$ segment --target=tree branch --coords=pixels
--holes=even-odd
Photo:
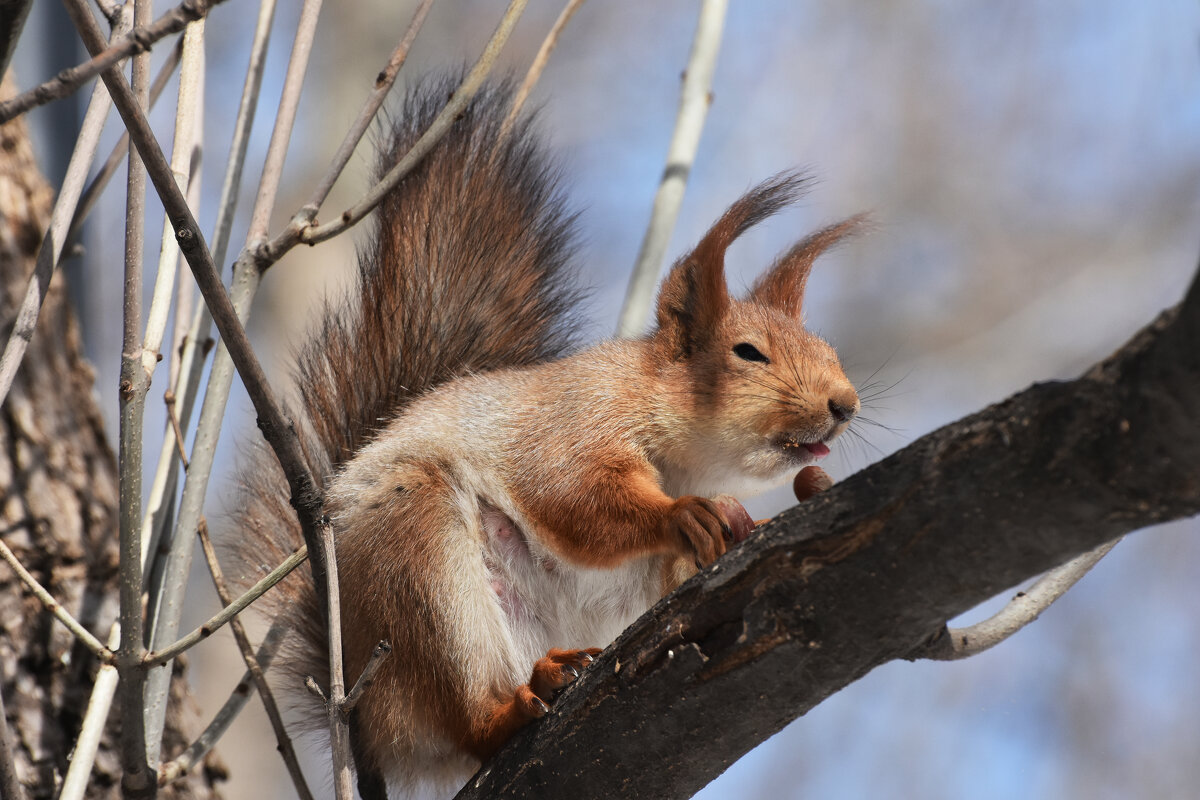
[[[551,714],[519,735],[457,796],[461,799],[537,796],[551,786],[555,795],[579,798],[614,796],[686,797],[702,787],[742,754],[829,696],[886,661],[917,656],[945,630],[944,622],[1014,584],[1133,530],[1200,512],[1200,430],[1194,421],[1200,390],[1200,276],[1182,305],[1163,314],[1113,355],[1074,381],[1042,383],[925,437],[828,491],[784,513],[643,616],[558,700]]]
[[[6,562],[22,581],[44,606],[53,615],[78,638],[80,642],[104,664],[112,663],[114,656],[113,652],[101,642],[69,613],[37,580],[21,563],[13,552],[1,538],[0,540],[0,559]]]
[[[949,628],[920,654],[924,658],[947,661],[964,659],[981,653],[1001,643],[1035,620],[1107,555],[1120,540],[1108,542],[1093,550],[1084,553],[1045,574],[1027,590],[1019,592],[998,612],[984,621],[965,628]]]
[[[155,42],[182,29],[189,23],[204,17],[211,8],[224,0],[187,0],[149,25],[136,27],[104,49],[100,50],[88,61],[62,71],[50,80],[0,104],[0,125],[33,108],[67,96],[89,80],[127,57],[148,51]]]

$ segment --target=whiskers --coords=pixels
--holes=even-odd
[[[860,411],[843,431],[839,441],[843,444],[835,452],[848,470],[856,468],[850,461],[857,462],[858,468],[889,454],[868,437],[868,432],[884,431],[894,437],[902,439],[906,438],[903,430],[884,423],[873,414],[891,409],[880,402],[901,395],[894,390],[908,377],[909,372],[889,383],[875,378],[890,362],[890,358],[872,372],[856,389],[860,403]]]

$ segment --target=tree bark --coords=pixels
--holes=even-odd
[[[94,373],[83,357],[78,329],[60,277],[54,278],[35,333],[8,397],[0,408],[0,535],[22,562],[68,610],[103,641],[114,618],[117,586],[116,465],[93,394]],[[52,798],[58,791],[88,699],[98,663],[41,605],[6,566],[0,566],[0,690],[10,731],[15,773],[28,798]],[[23,119],[0,126],[0,297],[1,341],[7,338],[49,218],[52,192],[38,172]],[[115,712],[106,730],[87,795],[92,798],[118,797],[120,777]],[[172,752],[186,745],[180,717],[190,702],[186,681],[178,670],[172,689],[173,713],[169,715],[165,751]],[[221,771],[216,767],[175,785],[164,796],[202,800],[217,796],[211,785]],[[7,79],[0,96],[12,95]]]
[[[890,659],[913,658],[945,645],[945,622],[1004,589],[1134,529],[1200,513],[1200,276],[1181,305],[1166,312],[1113,355],[1075,381],[1042,383],[925,437],[831,490],[784,513],[643,616],[557,701],[551,713],[513,739],[457,797],[689,797],[744,753],[835,692]]]

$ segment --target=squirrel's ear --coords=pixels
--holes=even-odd
[[[750,299],[757,303],[774,308],[794,318],[799,318],[808,277],[815,259],[828,249],[860,230],[867,218],[866,214],[860,214],[815,232],[794,246],[777,261],[755,284],[750,293]]]
[[[695,248],[676,263],[661,287],[657,308],[657,322],[660,334],[673,338],[677,354],[684,356],[705,345],[729,307],[730,301],[724,274],[724,262],[726,249],[742,233],[795,200],[803,190],[807,179],[799,173],[790,172],[780,174],[757,186],[733,204],[709,231]]]

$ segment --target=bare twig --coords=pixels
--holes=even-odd
[[[17,775],[13,755],[13,748],[11,732],[8,725],[2,695],[0,693],[0,796],[14,800],[25,800],[26,795]]]
[[[192,175],[193,153],[202,117],[201,108],[204,61],[204,20],[188,24],[184,34],[184,47],[180,71],[171,161],[172,178],[180,192],[195,197],[196,191],[188,186]],[[141,347],[141,366],[148,381],[162,358],[161,349],[169,311],[175,294],[174,287],[180,253],[169,220],[164,218],[156,280]],[[187,557],[183,566],[176,563],[178,546],[173,542],[164,567],[158,571],[158,581],[150,591],[152,602],[147,611],[148,641],[150,648],[160,647],[176,638],[179,627],[168,622],[173,612],[176,619],[181,610],[180,600],[190,565],[193,541],[189,535],[186,540]],[[170,665],[147,673],[145,693],[147,738],[151,765],[156,767],[161,756],[161,743],[171,676]],[[156,505],[144,519],[144,537],[159,538],[169,516],[167,505],[173,498],[157,482],[160,477],[173,489],[177,474],[160,463],[151,495]],[[168,442],[174,435],[167,431],[160,449],[172,461]],[[176,304],[175,313],[177,320],[185,314],[185,309]],[[156,542],[152,552],[159,553],[162,545]]]
[[[213,260],[218,267],[224,261],[238,199],[249,136],[257,107],[276,0],[263,0],[260,8],[229,155],[213,237]],[[198,526],[233,375],[233,365],[224,345],[218,347],[210,374],[193,448],[192,460],[179,506],[174,536],[182,536],[188,541]],[[212,321],[205,306],[197,309],[183,347],[179,384],[174,387],[173,400],[179,404],[178,416],[186,425],[198,387]],[[246,271],[235,272],[231,299],[239,319],[245,321],[257,282],[257,272],[252,273],[248,281]],[[173,470],[178,462],[170,456],[177,433],[173,430],[165,439],[159,466],[160,472]],[[165,491],[152,493],[152,502],[161,503],[169,493]]]
[[[322,519],[321,539],[326,567],[326,587],[327,593],[330,684],[326,706],[327,710],[334,769],[333,781],[337,800],[352,800],[354,795],[351,774],[352,757],[347,713],[345,707],[346,696],[345,691],[340,616],[340,600],[335,550],[332,526],[329,517]]]
[[[308,558],[307,546],[303,545],[289,557],[240,596],[200,626],[168,646],[145,654],[141,664],[147,667],[157,666],[165,663],[202,640],[210,636],[280,581]]]
[[[121,718],[120,755],[123,769],[122,786],[125,797],[153,797],[155,786],[145,726],[143,692],[145,673],[137,667],[144,651],[141,595],[144,585],[141,533],[142,453],[144,402],[150,379],[140,367],[146,171],[137,153],[131,147],[128,160],[124,268],[123,327],[119,403],[120,410],[118,463],[119,467],[120,611],[121,638],[117,656]],[[126,103],[143,112],[149,105],[150,66],[147,52],[134,58]],[[152,12],[151,0],[134,0],[134,26],[144,25]],[[90,11],[81,5],[77,15],[96,25]]]
[[[320,518],[323,499],[308,469],[295,431],[283,414],[226,293],[206,245],[185,199],[176,187],[168,165],[128,84],[118,70],[110,70],[102,74],[106,85],[139,153],[143,156],[150,177],[176,232],[176,237],[240,374],[258,415],[260,427],[279,460],[292,491],[292,498],[306,536],[316,541],[316,521]],[[100,31],[81,0],[66,0],[66,4],[89,49],[102,47]]]
[[[32,574],[27,571],[4,541],[0,539],[0,557],[10,566],[20,579],[43,605],[57,619],[93,653],[105,664],[113,660],[114,654],[66,610],[37,580]]]
[[[675,129],[668,152],[666,165],[655,199],[650,223],[642,243],[626,295],[617,330],[618,337],[639,336],[646,325],[653,296],[658,283],[662,263],[679,212],[691,166],[694,161],[704,123],[711,100],[711,86],[728,0],[704,0],[700,12],[698,26],[684,77]]]
[[[568,0],[543,42],[519,88],[514,95],[509,111],[504,120],[497,138],[498,143],[506,139],[520,111],[545,68],[551,54],[555,48],[562,31],[584,0]]]
[[[308,200],[296,215],[296,221],[305,224],[311,223],[347,164],[362,137],[373,120],[392,86],[399,71],[406,59],[410,48],[422,26],[433,0],[423,0],[416,10],[408,27],[384,68],[380,71],[375,80],[375,84],[358,117],[347,132],[326,173],[317,184]]]
[[[175,759],[161,766],[157,783],[162,786],[183,776],[206,755],[221,737],[244,707],[250,696],[251,675],[246,672],[235,687],[230,696],[205,729],[189,747]],[[256,655],[256,661],[264,670],[269,666],[289,629],[286,625],[277,623],[269,629]]]
[[[292,779],[298,795],[303,800],[313,800],[302,771],[291,740],[285,728],[279,708],[262,668],[256,658],[248,636],[240,620],[235,616],[229,623],[247,669],[261,698],[276,737],[279,751]],[[202,550],[219,599],[226,606],[234,602],[224,579],[223,573],[209,533],[206,521],[202,516],[198,529]],[[175,434],[179,458],[186,470],[189,462],[182,443],[183,439],[178,418],[175,412],[174,395],[170,394],[165,398],[171,426]]]
[[[202,123],[202,96],[204,61],[204,20],[199,20],[185,29],[174,129],[174,138],[170,164],[177,185],[184,194],[195,194],[195,189],[189,187],[198,150]],[[162,346],[173,297],[179,260],[179,253],[169,221],[164,219],[154,290],[146,322],[142,348],[142,366],[148,376],[152,375],[162,357]],[[176,306],[176,320],[186,319],[184,310]]]
[[[94,90],[52,212],[50,222],[39,249],[34,271],[28,285],[0,360],[0,401],[7,396],[29,343],[35,331],[41,307],[55,268],[63,253],[63,242],[88,172],[96,154],[100,136],[110,109],[108,93],[98,84]]]
[[[988,619],[965,628],[950,628],[930,646],[919,653],[922,657],[934,660],[958,660],[978,654],[1002,642],[1033,621],[1098,563],[1121,539],[1116,539],[1079,556],[1042,576],[1028,590],[1018,593],[1004,608]]]
[[[275,5],[274,0],[264,0],[261,6],[223,185],[214,235],[214,263],[219,265],[223,262],[236,207],[249,134],[256,106]],[[190,472],[181,503],[176,531],[186,531],[186,540],[190,542],[190,531],[195,530],[224,412],[224,398],[227,394],[233,370],[226,351],[222,347],[214,364],[194,448],[198,466]],[[178,379],[172,383],[171,401],[176,407],[176,415],[185,425],[190,418],[207,350],[212,320],[204,306],[197,309],[183,344]],[[148,537],[156,543],[170,517],[165,513],[167,498],[174,494],[177,460],[171,455],[181,432],[173,430],[165,435],[149,503],[146,529]],[[234,302],[239,318],[244,318],[246,299],[239,300],[239,289],[244,289],[244,283],[235,283]],[[223,397],[220,404],[211,404],[208,399],[216,395]],[[160,591],[156,598],[172,601]]]
[[[69,95],[84,83],[129,56],[146,52],[156,41],[181,30],[189,23],[205,16],[211,8],[225,0],[187,0],[149,25],[139,26],[113,41],[112,45],[97,50],[89,61],[63,71],[48,81],[0,104],[0,125],[31,109]]]
[[[363,670],[352,689],[346,696],[343,706],[344,713],[348,714],[353,710],[369,687],[373,684],[377,670],[392,653],[392,646],[386,641],[380,641],[376,646]]]
[[[293,744],[284,725],[278,705],[268,683],[263,670],[257,660],[247,634],[240,620],[235,617],[230,622],[232,631],[247,668],[262,701],[276,737],[279,751],[284,761],[297,793],[301,800],[314,800],[302,772]],[[198,530],[203,552],[219,598],[226,605],[231,604],[231,596],[225,583],[221,568],[207,528],[206,522],[202,519]]]
[[[123,132],[101,168],[87,185],[80,197],[66,235],[63,250],[69,254],[78,241],[84,222],[111,178],[127,155],[129,146],[128,134]],[[150,108],[154,107],[173,74],[181,59],[183,40],[180,39],[160,68],[152,84],[150,94]]]
[[[94,683],[87,707],[60,792],[58,800],[80,800],[84,797],[117,686],[119,677],[115,664],[101,664]],[[113,649],[119,646],[120,634],[119,625],[113,624],[108,640],[108,648]]]
[[[509,6],[483,52],[444,108],[412,147],[360,201],[342,213],[337,220],[323,225],[304,226],[293,223],[265,249],[261,257],[274,261],[298,243],[315,244],[336,236],[361,221],[437,143],[479,89],[507,40],[510,33],[528,0],[511,0]]]
[[[169,653],[177,652],[179,647],[193,644],[208,635],[203,626],[177,642],[179,624],[194,547],[194,533],[200,524],[202,500],[195,492],[208,481],[206,475],[201,481],[185,488],[187,505],[181,509],[168,545],[169,550],[163,570],[153,621],[152,647]],[[264,194],[261,185],[254,213],[269,218],[271,201],[276,191],[303,83],[322,0],[306,0],[297,30],[264,171],[263,182],[270,184],[265,212],[262,205]],[[156,730],[165,722],[165,701],[169,689],[170,669],[165,661],[159,661],[156,668],[150,672],[147,684],[147,704],[154,712],[152,719]],[[211,413],[206,399],[201,424],[215,425],[207,414]],[[240,334],[244,338],[241,323],[236,321]],[[306,463],[301,460],[297,464],[307,471]],[[231,345],[222,329],[224,344]],[[250,236],[252,241],[255,234],[253,221]],[[229,302],[221,285],[222,299]],[[245,346],[250,353],[248,341]]]
[[[313,676],[310,675],[305,678],[304,684],[306,688],[312,695],[320,700],[323,705],[328,703],[327,697],[324,692],[320,687]]]
[[[277,115],[266,157],[247,237],[248,248],[266,239],[298,106],[320,11],[323,0],[305,0],[285,78]]]

